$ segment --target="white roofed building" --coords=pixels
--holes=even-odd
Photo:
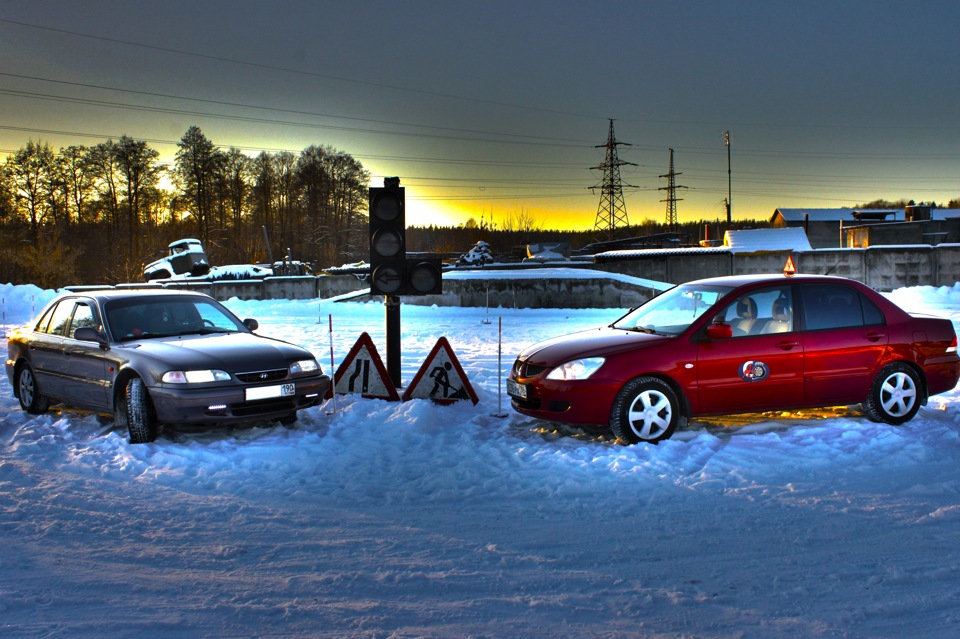
[[[774,228],[803,228],[812,248],[836,248],[856,246],[890,244],[929,244],[934,245],[944,242],[960,242],[960,209],[940,209],[922,205],[916,205],[901,209],[813,208],[777,208],[769,221]]]

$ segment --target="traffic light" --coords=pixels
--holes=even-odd
[[[417,295],[438,294],[442,293],[442,259],[431,254],[419,254],[413,253],[407,255],[406,264],[407,295]]]
[[[384,187],[373,187],[369,189],[370,276],[371,294],[393,296],[406,294],[405,195],[404,188],[399,186],[399,178],[384,178]]]

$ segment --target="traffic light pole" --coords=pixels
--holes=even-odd
[[[401,388],[402,384],[401,371],[401,300],[399,296],[388,296],[384,296],[385,312],[386,344],[386,364],[387,372],[395,388]]]
[[[387,372],[396,388],[401,388],[401,329],[400,316],[401,296],[406,295],[442,294],[442,263],[439,256],[419,253],[407,254],[405,236],[405,188],[400,187],[400,177],[384,177],[384,187],[370,187],[369,192],[370,285],[371,295],[384,295],[386,334],[386,362]]]

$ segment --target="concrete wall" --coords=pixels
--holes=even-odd
[[[748,254],[726,254],[721,257],[714,253],[678,253],[667,259],[659,255],[650,258],[636,257],[594,265],[598,270],[628,274],[637,277],[678,284],[695,279],[740,274],[781,273],[788,255],[792,257],[798,273],[835,275],[858,280],[878,290],[887,291],[902,287],[923,285],[951,286],[960,280],[960,244],[941,244],[936,246],[922,245],[878,246],[862,249],[822,249],[804,252],[764,252]]]
[[[596,264],[585,262],[546,264],[542,267],[582,268],[675,284],[703,278],[736,274],[781,273],[788,256],[792,257],[798,273],[837,275],[857,280],[881,291],[917,285],[952,286],[960,281],[960,244],[941,244],[937,246],[924,245],[871,247],[866,249],[824,249],[802,252],[764,252],[751,254],[678,252],[667,256],[660,253]],[[537,266],[511,269],[510,278],[497,277],[505,269],[484,269],[492,272],[488,278],[444,279],[444,294],[402,298],[404,304],[448,306],[554,308],[631,308],[657,294],[655,289],[601,276],[584,278],[542,277]],[[220,300],[235,298],[250,300],[281,299],[330,299],[366,289],[368,285],[356,276],[348,275],[273,277],[262,280],[203,282],[181,282],[118,285],[117,288],[184,288],[207,293]],[[362,294],[350,299],[361,301],[372,299]],[[70,287],[79,290],[91,287]]]
[[[520,274],[516,278],[498,279],[445,279],[443,285],[444,293],[440,295],[410,296],[403,298],[403,304],[473,307],[540,308],[632,308],[652,298],[658,291],[654,288],[636,285],[611,278],[539,278],[534,274],[527,278]]]
[[[630,258],[589,265],[586,267],[613,273],[619,273],[645,279],[676,284],[701,278],[729,275],[733,272],[733,254],[726,252],[700,253],[684,253],[679,251],[675,254],[666,255],[659,251],[649,257]]]
[[[316,277],[316,292],[315,296],[323,299],[327,299],[339,296],[369,287],[369,284],[365,282],[365,276],[359,276],[351,274],[344,275],[324,275]]]

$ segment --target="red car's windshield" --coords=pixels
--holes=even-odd
[[[733,289],[729,287],[706,285],[685,284],[674,288],[650,300],[615,322],[612,326],[619,329],[671,335],[676,335],[684,331],[695,320]]]

